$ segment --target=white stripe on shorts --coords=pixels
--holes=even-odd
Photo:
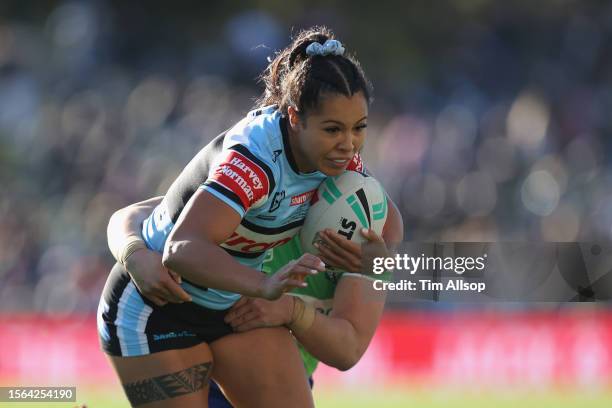
[[[118,303],[118,311],[116,319],[114,323],[117,328],[117,335],[119,342],[122,356],[129,356],[149,354],[149,348],[146,334],[144,332],[146,325],[148,319],[153,310],[150,306],[146,305],[137,291],[134,284],[131,280],[124,290]]]

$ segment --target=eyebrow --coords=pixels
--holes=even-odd
[[[320,123],[322,124],[329,123],[327,122],[335,123],[340,125],[344,125],[344,123],[343,122],[331,119],[329,119],[322,122]],[[357,123],[365,119],[367,119],[367,116],[365,116],[363,117],[357,121],[355,122]]]

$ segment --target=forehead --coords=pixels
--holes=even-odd
[[[366,100],[363,94],[360,92],[349,97],[339,94],[329,94],[321,97],[318,108],[309,115],[309,119],[317,121],[333,120],[348,123],[356,122],[367,116],[368,108]]]

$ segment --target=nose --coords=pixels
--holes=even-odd
[[[342,138],[339,142],[337,146],[339,150],[347,152],[352,152],[354,149],[354,137],[352,133],[353,132],[348,131],[343,133]]]

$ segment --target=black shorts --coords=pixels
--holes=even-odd
[[[115,356],[139,356],[167,350],[191,347],[203,342],[210,343],[233,332],[231,327],[223,321],[227,310],[214,310],[189,302],[179,304],[169,303],[161,307],[156,305],[141,295],[123,266],[118,263],[111,270],[101,297],[97,314],[97,326],[102,349],[108,354]]]

